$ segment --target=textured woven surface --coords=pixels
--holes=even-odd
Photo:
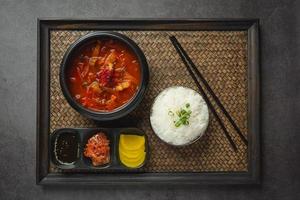
[[[167,33],[175,35],[209,83],[244,134],[247,134],[247,33],[242,31],[181,31],[175,32],[153,31],[122,31],[120,32],[128,36],[136,42],[144,52],[150,68],[150,82],[148,90],[144,99],[141,104],[129,117],[136,119],[137,126],[145,131],[149,138],[151,153],[150,159],[144,170],[147,172],[179,172],[228,171],[247,171],[247,149],[227,121],[225,123],[238,147],[238,152],[234,152],[230,147],[219,125],[210,112],[210,118],[209,127],[205,135],[197,142],[188,147],[180,148],[170,147],[159,140],[154,134],[150,126],[149,119],[149,111],[155,97],[164,89],[169,86],[178,85],[186,86],[197,90],[196,86],[193,82],[171,43],[168,38]],[[67,127],[92,127],[96,126],[94,122],[81,116],[69,106],[62,94],[59,83],[59,69],[62,58],[68,47],[76,40],[80,37],[88,33],[90,31],[59,31],[53,30],[51,34],[50,70],[51,74],[50,81],[50,131],[60,128]],[[52,165],[50,171],[58,171]]]

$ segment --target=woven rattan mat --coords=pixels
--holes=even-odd
[[[180,85],[197,89],[174,48],[168,38],[168,34],[174,34],[199,68],[208,81],[210,85],[245,135],[247,132],[247,33],[243,31],[177,31],[173,32],[157,31],[119,31],[128,36],[136,42],[144,52],[150,68],[150,80],[149,87],[144,99],[140,105],[130,116],[136,119],[137,126],[145,131],[148,136],[151,150],[151,154],[150,159],[144,169],[147,172],[193,172],[216,171],[247,171],[248,164],[247,159],[247,149],[227,121],[225,124],[229,129],[234,140],[238,147],[238,152],[234,152],[230,147],[219,125],[211,113],[209,125],[205,135],[197,142],[190,146],[182,148],[175,148],[167,145],[160,141],[150,128],[149,119],[149,111],[155,97],[164,89],[170,86],[176,85]],[[86,31],[52,30],[50,42],[50,88],[50,131],[60,128],[67,127],[92,127],[96,126],[94,122],[83,117],[70,107],[62,94],[59,82],[59,70],[61,61],[65,52],[70,45],[80,37],[92,31]],[[54,166],[50,166],[50,171],[58,171]]]

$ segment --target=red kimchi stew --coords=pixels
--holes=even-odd
[[[72,61],[67,74],[68,88],[73,98],[83,106],[91,110],[96,111],[108,112],[120,107],[130,101],[136,93],[140,84],[141,79],[140,70],[140,66],[136,55],[128,46],[120,41],[111,39],[105,39],[103,40],[97,40],[83,47],[75,56]]]

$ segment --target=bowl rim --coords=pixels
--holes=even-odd
[[[151,118],[153,110],[153,107],[157,99],[161,93],[167,90],[174,88],[182,87],[183,88],[192,90],[201,96],[201,98],[203,98],[201,94],[200,94],[195,90],[191,88],[179,85],[174,85],[163,89],[154,99],[150,109],[149,122],[151,128],[154,133],[159,139],[161,141],[166,144],[171,146],[180,148],[181,147],[185,147],[195,143],[196,142],[205,134],[209,125],[210,120],[209,119],[209,111],[206,101],[205,104],[208,110],[208,117],[206,126],[202,134],[200,134],[192,140],[187,143],[183,144],[173,144],[166,141],[157,134],[154,129],[151,122]]]
[[[93,119],[97,121],[106,121],[118,119],[128,114],[132,111],[139,105],[142,100],[147,88],[149,80],[149,69],[147,61],[145,56],[143,52],[139,47],[133,40],[126,36],[122,34],[116,32],[110,31],[95,31],[97,32],[92,32],[85,35],[76,40],[74,43],[72,43],[65,53],[61,62],[59,75],[60,85],[63,94],[70,106],[78,112],[83,115],[89,118]],[[90,41],[97,39],[106,38],[112,38],[122,42],[131,49],[137,57],[138,61],[140,65],[141,81],[138,89],[134,96],[125,104],[113,110],[108,112],[94,111],[90,109],[86,108],[76,101],[70,94],[65,76],[65,74],[69,64],[77,50],[85,45]]]

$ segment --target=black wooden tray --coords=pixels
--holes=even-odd
[[[111,184],[115,185],[128,184],[231,184],[258,184],[260,181],[260,103],[259,66],[259,21],[256,19],[205,19],[171,19],[113,20],[85,20],[63,19],[38,19],[38,61],[37,65],[38,73],[37,104],[37,163],[37,167],[36,176],[37,184],[63,184],[67,183],[88,184]],[[190,173],[148,173],[128,174],[124,173],[90,174],[77,173],[72,174],[54,173],[49,173],[49,162],[50,158],[49,145],[49,124],[49,93],[50,39],[50,30],[187,30],[240,30],[247,31],[248,35],[248,101],[248,128],[251,135],[247,137],[249,142],[248,149],[248,172],[212,172]]]

